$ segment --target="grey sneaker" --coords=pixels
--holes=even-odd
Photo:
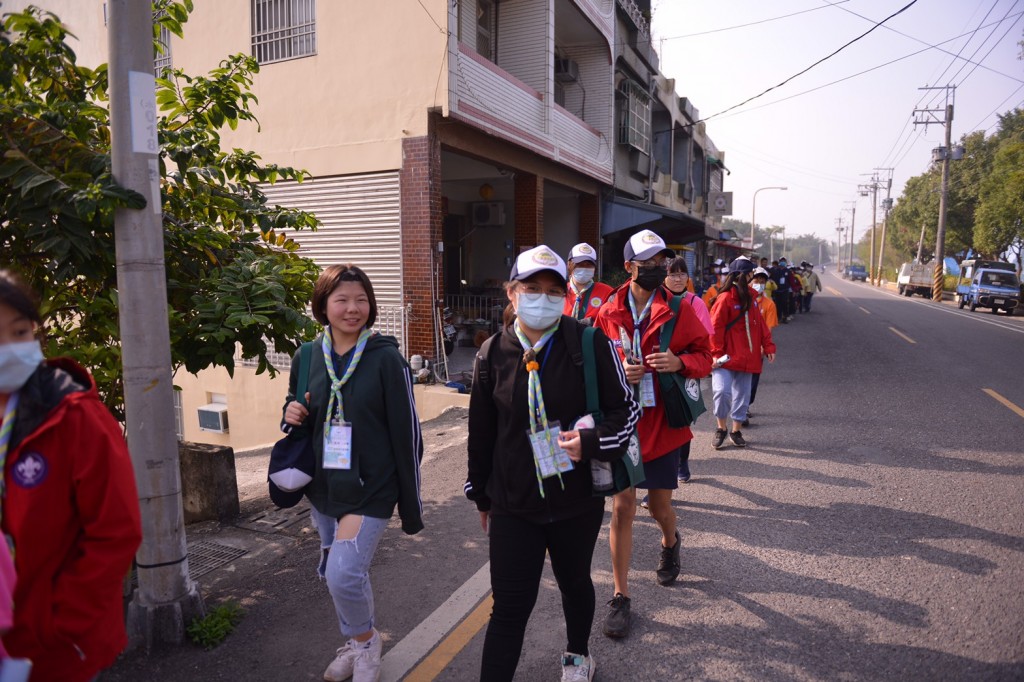
[[[616,593],[613,598],[608,603],[609,611],[606,617],[603,631],[606,636],[617,639],[626,637],[629,633],[631,622],[631,599],[620,593]]]
[[[349,640],[343,647],[337,649],[336,656],[324,672],[323,679],[327,682],[342,682],[352,677],[357,655],[357,648],[358,644],[353,640]]]
[[[382,643],[379,632],[375,631],[370,640],[362,643],[354,642],[357,651],[352,678],[353,682],[375,682],[379,680],[382,650]]]
[[[745,447],[747,444],[740,431],[734,431],[729,434],[731,442],[738,447]]]
[[[669,585],[675,581],[680,572],[680,557],[681,539],[678,530],[675,534],[675,543],[673,547],[662,547],[660,560],[656,572],[657,580],[660,585],[665,586]]]
[[[592,682],[596,671],[596,664],[592,656],[583,656],[567,652],[562,657],[561,661],[562,665],[562,671],[561,682]]]
[[[712,447],[715,449],[719,449],[724,442],[727,433],[725,429],[716,429],[712,442]]]

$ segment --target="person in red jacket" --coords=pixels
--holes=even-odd
[[[664,410],[659,381],[654,377],[656,372],[677,372],[692,378],[706,377],[711,367],[710,343],[707,332],[690,305],[680,305],[667,352],[660,351],[661,329],[674,315],[669,305],[670,294],[662,286],[667,275],[666,261],[675,255],[658,235],[649,230],[642,230],[630,238],[624,249],[625,265],[631,279],[617,289],[601,309],[595,324],[617,345],[627,377],[641,401],[643,412],[637,428],[646,479],[638,487],[647,488],[649,495],[649,511],[662,532],[659,563],[656,572],[659,585],[670,585],[680,573],[680,536],[676,529],[676,516],[671,503],[672,491],[678,487],[677,475],[680,459],[692,439],[690,428],[669,428]],[[614,590],[603,632],[610,637],[621,638],[628,634],[631,621],[628,575],[632,551],[632,528],[636,510],[636,489],[630,487],[614,496],[610,536]]]
[[[712,352],[716,362],[712,373],[713,403],[717,426],[711,445],[717,450],[724,443],[728,418],[732,418],[732,429],[727,435],[735,446],[744,447],[746,442],[741,433],[742,422],[746,420],[753,375],[761,372],[763,355],[774,363],[776,348],[769,329],[756,303],[756,292],[750,288],[748,282],[754,267],[753,262],[741,256],[730,264],[726,283],[711,312],[715,332],[711,340]]]
[[[14,595],[14,624],[2,639],[10,656],[33,661],[32,681],[87,682],[112,663],[127,644],[122,602],[122,583],[141,540],[140,512],[132,465],[121,428],[99,398],[94,380],[85,369],[69,359],[44,360],[37,334],[42,323],[35,294],[10,271],[0,270],[0,412],[4,413],[0,434],[0,458],[3,462],[2,530],[15,556],[17,583]]]
[[[608,285],[594,280],[597,264],[597,251],[588,243],[580,243],[573,247],[567,262],[569,276],[563,314],[588,324],[592,324],[600,308],[614,290]]]

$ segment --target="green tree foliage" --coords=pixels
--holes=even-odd
[[[1000,145],[995,155],[992,171],[982,184],[980,205],[977,214],[976,236],[978,249],[983,253],[998,255],[1010,250],[1015,256],[1015,260],[1020,264],[1024,239],[1024,153],[1024,141],[1010,139]]]
[[[173,366],[193,372],[219,365],[233,371],[237,343],[244,357],[258,358],[258,372],[275,372],[267,357],[268,350],[289,351],[313,333],[313,323],[303,314],[317,271],[315,264],[297,255],[298,246],[284,231],[317,227],[313,215],[268,204],[260,185],[282,179],[303,180],[304,172],[262,163],[253,152],[222,149],[220,130],[256,119],[250,107],[257,102],[249,90],[258,66],[248,55],[234,55],[204,77],[189,76],[180,70],[165,71],[157,82],[161,188]],[[112,178],[106,65],[93,70],[78,66],[58,17],[32,9],[5,16],[0,36],[0,240],[4,262],[21,271],[42,294],[48,355],[70,355],[92,369],[106,403],[121,417],[122,396],[113,219],[115,208],[144,208],[147,199],[118,185]],[[193,2],[160,0],[154,4],[157,33],[161,24],[180,36]]]
[[[951,161],[947,213],[946,252],[950,254],[966,253],[969,248],[997,258],[1011,252],[1019,254],[1023,241],[1019,219],[1021,215],[1020,203],[1024,201],[1016,174],[1022,167],[1020,153],[1003,151],[1006,146],[1024,142],[1024,110],[1017,109],[1000,116],[999,130],[988,138],[980,131],[963,136],[960,141],[965,151],[963,159]],[[936,163],[927,172],[909,179],[890,216],[888,246],[905,261],[916,256],[921,227],[925,225],[924,258],[929,259],[933,255],[939,212],[939,193],[941,185],[941,167]],[[1017,208],[1013,209],[1014,197],[1018,198]]]

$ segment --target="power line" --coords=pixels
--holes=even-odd
[[[778,20],[795,16],[835,6],[850,1],[848,0],[840,0],[840,2],[832,3],[827,3],[826,6],[816,7],[791,13],[761,20],[732,26],[676,36],[658,38],[662,42],[706,35],[772,22]]]
[[[937,45],[932,45],[926,41],[888,26],[884,26],[884,28],[889,31],[924,45],[926,45],[946,54],[957,58],[961,57],[958,52],[955,56],[951,51],[942,48]],[[873,20],[850,9],[836,5],[832,5],[843,11],[853,15],[870,22],[873,22]],[[981,64],[976,64],[998,75],[1010,78],[1014,78],[1014,77]],[[930,78],[927,82],[936,82],[936,79]],[[980,28],[969,33],[972,35],[977,32]],[[975,63],[965,59],[964,61],[971,64],[975,64]],[[984,17],[981,22],[984,23]],[[971,23],[969,19],[967,23]],[[967,33],[962,34],[967,36]],[[980,4],[977,6],[980,8]]]
[[[904,12],[917,3],[918,0],[912,0],[908,4],[878,23],[868,30],[840,47],[828,55],[820,59],[809,66],[786,79],[774,86],[770,87],[762,92],[724,110],[702,119],[702,123],[710,120],[748,103],[763,96],[769,92],[783,86],[792,80],[806,73],[817,66],[831,58],[846,48],[865,37],[874,31],[887,21]]]
[[[961,47],[953,58],[939,76],[930,82],[937,83],[941,82],[946,73],[954,66],[962,53],[972,41],[975,34],[981,30],[981,26],[992,12],[998,4],[999,0],[995,0],[985,15],[979,23],[979,26],[973,31],[968,39]],[[926,105],[920,107],[920,102],[916,108],[929,108],[935,100],[938,94],[933,94]],[[926,92],[921,98],[922,102],[930,93]],[[998,24],[994,24],[992,32],[997,29]],[[1007,14],[1014,8],[1012,4]],[[982,41],[982,45],[986,41]]]
[[[991,47],[981,60],[983,63],[994,50],[997,47],[1001,44],[1008,34],[1020,20],[1021,16],[1018,16],[1016,20],[1012,23],[1010,25],[1004,33]],[[958,86],[962,85],[974,72],[979,66],[975,65],[960,82]]]
[[[1004,104],[1012,98],[1024,88],[1024,84],[1022,84],[1008,96],[988,114],[972,127],[969,132],[972,132],[978,129],[980,125],[986,121],[990,117],[998,112],[1002,108]],[[990,126],[983,131],[984,133],[993,126]]]

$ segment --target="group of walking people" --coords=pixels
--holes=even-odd
[[[761,372],[761,358],[774,359],[775,348],[750,284],[755,264],[744,257],[733,262],[711,309],[694,292],[687,265],[654,231],[642,230],[628,238],[623,256],[628,281],[614,289],[595,280],[597,253],[590,244],[576,244],[567,261],[543,244],[517,256],[506,289],[514,315],[500,332],[483,344],[477,356],[469,413],[467,497],[477,504],[483,531],[488,534],[494,607],[485,637],[481,669],[481,680],[512,680],[521,653],[526,626],[537,599],[545,555],[549,558],[561,594],[567,638],[561,661],[563,680],[592,680],[597,667],[588,645],[597,603],[590,567],[603,517],[605,496],[613,497],[609,539],[614,587],[601,629],[611,638],[628,637],[632,622],[630,579],[638,488],[646,491],[648,509],[660,529],[660,542],[652,556],[657,584],[669,586],[680,576],[682,539],[671,502],[674,489],[691,478],[687,461],[693,436],[689,425],[670,424],[662,376],[677,375],[694,381],[712,375],[715,418],[743,423],[753,374]],[[634,480],[618,480],[612,490],[598,490],[599,475],[608,465],[633,457],[643,472]],[[737,446],[745,444],[737,426],[730,435]],[[591,367],[586,360],[588,343],[593,346]],[[588,399],[596,382],[597,400]]]

